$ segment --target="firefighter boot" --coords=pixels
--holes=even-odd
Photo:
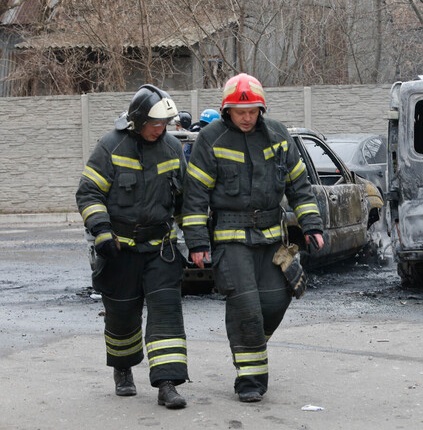
[[[131,368],[125,369],[120,369],[114,368],[115,393],[119,396],[133,396],[137,394],[136,389],[134,382]]]
[[[186,402],[184,398],[177,392],[175,387],[172,381],[164,381],[160,383],[159,387],[158,400],[158,404],[166,406],[166,408],[171,409],[177,409],[186,407]]]
[[[248,392],[240,392],[238,393],[239,399],[242,402],[258,402],[262,400],[262,395],[257,391],[250,391]]]

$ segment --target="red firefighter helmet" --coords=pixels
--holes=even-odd
[[[223,92],[223,95],[221,108],[222,114],[226,108],[240,108],[259,107],[263,113],[266,111],[266,106],[264,90],[260,82],[254,77],[245,73],[241,73],[229,79],[225,85]]]

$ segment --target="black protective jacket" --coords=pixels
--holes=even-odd
[[[130,233],[136,225],[143,227],[155,226],[173,219],[178,220],[182,203],[182,185],[186,164],[180,141],[167,133],[163,134],[159,140],[150,144],[127,130],[113,130],[104,136],[98,143],[85,166],[76,195],[77,204],[85,225],[92,232],[99,224],[110,223],[113,229],[118,236],[122,246],[136,247]]]
[[[215,243],[240,242],[249,245],[272,243],[281,240],[280,207],[283,196],[286,195],[290,206],[296,215],[303,232],[323,230],[322,222],[314,193],[307,178],[306,166],[301,159],[295,143],[284,125],[275,120],[264,118],[260,116],[255,130],[249,133],[244,133],[228,120],[215,121],[201,130],[194,144],[184,184],[183,225],[185,238],[188,248],[193,251],[206,249],[209,243],[209,232],[206,225],[210,224],[209,213],[211,210],[213,231],[212,236]]]

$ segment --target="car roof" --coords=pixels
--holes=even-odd
[[[335,133],[331,134],[327,134],[326,137],[329,143],[333,141],[342,142],[360,143],[361,142],[371,138],[385,138],[384,134],[372,133]]]
[[[314,136],[324,141],[326,141],[326,136],[321,133],[317,131],[302,127],[288,127],[288,132],[293,136],[298,135],[302,135],[306,134],[309,135]]]

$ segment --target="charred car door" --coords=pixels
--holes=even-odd
[[[308,175],[317,199],[324,224],[324,231],[325,247],[317,253],[313,248],[309,250],[311,258],[307,259],[307,265],[312,266],[331,263],[354,255],[367,243],[367,231],[368,207],[365,196],[364,185],[356,183],[356,177],[345,165],[341,160],[322,139],[312,133],[303,132],[292,136],[307,167]],[[315,165],[314,159],[324,159],[324,163],[319,167]]]

